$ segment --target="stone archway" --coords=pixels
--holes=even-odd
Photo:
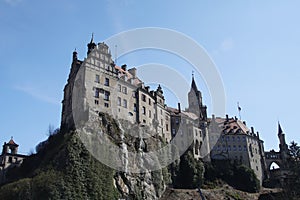
[[[280,170],[281,168],[280,164],[279,164],[275,161],[273,161],[273,163],[272,161],[268,167],[268,170],[271,171],[276,170]]]

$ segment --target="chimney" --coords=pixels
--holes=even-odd
[[[128,65],[124,64],[121,66],[122,70],[126,71],[127,66]]]
[[[229,121],[229,118],[227,113],[226,116],[226,121]]]
[[[212,119],[215,120],[215,116],[216,115],[212,114]]]
[[[251,127],[251,133],[254,134],[254,129],[255,128]]]
[[[136,73],[137,69],[136,68],[132,68],[127,71],[134,77],[132,78],[136,78]]]
[[[145,88],[147,92],[149,92],[149,88],[151,87],[147,86]]]
[[[243,121],[243,123],[246,127],[246,121]]]
[[[178,104],[178,110],[180,114],[181,112],[181,106],[179,102]]]

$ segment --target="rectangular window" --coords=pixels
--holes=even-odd
[[[104,94],[104,100],[108,101],[109,99],[109,94],[111,94],[107,91],[105,91]]]
[[[123,107],[126,108],[127,108],[127,100],[125,99],[123,99]]]
[[[142,101],[146,102],[146,95],[142,94]]]
[[[104,103],[104,105],[107,109],[109,106],[109,104],[108,103]]]
[[[146,109],[143,105],[143,114],[146,115]]]
[[[151,99],[149,97],[149,105],[151,105]]]
[[[134,104],[134,112],[138,111],[137,110],[137,106],[135,102]]]
[[[174,129],[172,129],[172,134],[175,135],[176,134],[176,130]]]
[[[127,94],[127,87],[123,86],[122,88],[122,92],[125,94]]]
[[[99,98],[99,90],[100,92],[99,88],[95,88],[95,96],[93,97],[98,98]]]
[[[121,92],[121,86],[122,85],[118,84],[118,91]]]
[[[100,101],[96,100],[93,102],[97,105],[100,103],[98,102]]]
[[[169,127],[167,123],[166,126],[166,131],[169,131]]]
[[[100,79],[99,75],[95,75],[95,82],[98,83],[100,82]]]
[[[132,96],[134,98],[136,98],[136,93],[137,92],[133,91]]]
[[[121,98],[119,96],[117,102],[118,106],[121,106]]]
[[[109,86],[109,79],[107,78],[105,78],[104,86],[105,84],[105,86]]]
[[[161,124],[163,127],[163,119],[161,119]]]
[[[151,118],[151,110],[149,110],[149,118]]]

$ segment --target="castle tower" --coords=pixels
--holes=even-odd
[[[17,154],[18,150],[18,146],[20,146],[14,142],[14,141],[12,136],[10,140],[7,144],[6,141],[3,146],[3,149],[2,154],[6,154],[8,153],[13,154]],[[9,151],[10,149],[10,153]]]
[[[192,79],[191,88],[188,94],[188,102],[189,104],[188,111],[194,113],[198,116],[200,120],[207,120],[207,107],[203,105],[202,100],[202,95],[200,91],[199,91],[197,87],[194,79],[194,75],[193,74]]]
[[[26,156],[24,155],[18,154],[18,149],[19,145],[13,140],[13,138],[12,136],[8,143],[4,142],[2,153],[0,156],[0,184],[6,181],[6,173],[7,169],[12,167],[16,167],[20,166]]]
[[[288,148],[288,144],[287,146],[285,139],[285,135],[283,131],[279,122],[278,123],[278,134],[279,142],[279,146],[281,157],[283,161],[283,163],[286,163],[288,156],[288,152],[289,152]]]
[[[82,63],[82,61],[78,60],[77,53],[76,49],[75,49],[72,55],[72,62],[69,76],[66,84],[64,90],[64,98],[62,102],[63,105],[62,106],[61,129],[64,130],[73,130],[75,129],[75,125],[72,112],[72,99],[74,83],[78,72]]]

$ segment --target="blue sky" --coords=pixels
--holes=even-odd
[[[63,88],[66,82],[70,67],[72,52],[76,47],[81,60],[86,56],[86,44],[90,41],[91,33],[95,32],[95,41],[100,42],[114,34],[134,28],[151,27],[159,27],[171,29],[181,32],[192,38],[205,48],[217,66],[224,83],[226,95],[226,112],[232,116],[237,115],[237,101],[242,108],[242,119],[247,121],[247,125],[256,127],[265,143],[265,149],[278,149],[277,130],[277,121],[279,120],[286,135],[287,141],[295,140],[300,142],[299,136],[300,128],[296,122],[300,109],[299,102],[300,68],[299,51],[300,53],[299,1],[189,1],[185,3],[181,1],[172,1],[102,0],[93,1],[65,0],[40,1],[34,0],[0,0],[0,89],[1,93],[0,104],[1,115],[0,132],[0,142],[8,141],[12,135],[16,142],[20,144],[20,153],[27,153],[35,148],[36,144],[45,139],[49,123],[58,128],[60,122]],[[146,51],[131,54],[117,62],[125,62],[130,66],[136,66],[150,62],[158,62],[179,68],[187,65],[173,56],[161,54],[157,52]],[[210,97],[206,87],[200,77],[196,76],[198,87],[202,90],[205,102],[208,106],[208,112],[211,116],[210,103]],[[185,72],[186,79],[190,79],[191,71]]]

